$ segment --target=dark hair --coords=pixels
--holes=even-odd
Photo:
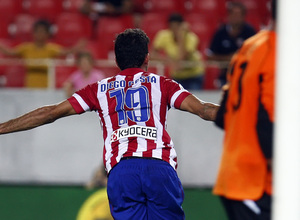
[[[50,32],[51,25],[49,21],[41,19],[42,20],[38,20],[34,23],[33,28],[34,32],[37,28],[41,27],[45,28],[45,29],[49,34]]]
[[[243,15],[246,15],[247,11],[247,10],[244,4],[240,2],[236,2],[232,1],[234,2],[228,2],[227,7],[228,14],[229,13],[231,13],[232,9],[235,8],[240,8],[241,12],[242,10]]]
[[[115,50],[116,61],[120,69],[123,70],[127,68],[138,68],[142,66],[148,53],[148,49],[149,39],[145,32],[140,29],[126,29],[125,31],[121,33],[116,37],[114,50]]]
[[[173,13],[169,16],[168,21],[168,23],[175,22],[179,22],[180,23],[184,21],[183,16],[181,14],[177,13]]]
[[[271,14],[273,19],[276,20],[277,10],[277,0],[272,0],[271,5]]]

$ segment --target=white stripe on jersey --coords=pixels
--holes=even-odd
[[[104,122],[103,126],[105,126],[106,127],[102,129],[106,129],[108,134],[111,134],[113,130],[112,129],[112,123],[110,119],[110,117],[104,117],[109,114],[108,109],[109,109],[108,104],[107,98],[106,97],[106,93],[102,93],[100,88],[102,83],[108,84],[107,83],[108,79],[101,80],[98,84],[98,92],[97,97],[99,101],[99,105],[101,106],[103,118],[104,118]],[[112,168],[111,165],[110,161],[112,148],[110,141],[110,135],[107,135],[106,139],[104,141],[104,145],[106,149],[105,159],[106,163],[105,165],[107,170],[109,170]]]
[[[187,91],[185,90],[180,90],[176,92],[175,92],[171,99],[170,104],[171,108],[175,108],[175,105],[174,107],[175,103],[176,100],[182,92]]]
[[[81,97],[82,96],[77,95],[79,94],[74,93],[73,96],[79,103],[83,109],[85,111],[89,111],[90,109],[88,105],[86,103]]]
[[[163,138],[163,127],[160,121],[160,114],[156,115],[154,115],[154,120],[155,126],[157,129],[157,139],[156,143],[158,147],[159,145],[159,149],[157,149],[153,150],[152,156],[160,159],[162,158],[162,154]],[[151,92],[151,97],[154,97],[159,100],[159,103],[161,103],[162,94],[160,89],[152,89]],[[159,105],[152,105],[152,108],[153,114],[158,113],[160,113],[160,110],[161,106]],[[158,76],[157,79],[157,87],[160,88],[160,81]],[[153,75],[155,74],[151,74],[151,76]]]
[[[138,137],[137,140],[137,148],[136,152],[133,152],[133,156],[142,157],[143,153],[143,152],[147,151],[147,140],[143,138]],[[134,77],[134,81],[135,81],[141,77],[142,73],[142,72],[135,74]],[[134,84],[133,87],[139,87],[141,86],[141,82],[139,80],[138,83]],[[144,122],[140,122],[136,124],[143,126],[146,126],[146,123]]]
[[[171,166],[175,169],[176,165],[176,162],[173,160],[176,156],[176,152],[173,146],[170,151],[170,161],[169,162]],[[173,144],[172,141],[171,144]]]
[[[120,74],[110,78],[104,79],[98,82],[98,85],[94,84],[92,85],[97,87],[97,97],[100,108],[98,112],[105,136],[104,139],[105,153],[104,157],[106,169],[109,172],[115,164],[119,162],[124,154],[128,152],[128,155],[142,157],[144,152],[147,152],[147,156],[167,160],[175,170],[177,163],[173,160],[177,158],[175,149],[173,147],[173,142],[169,137],[165,129],[167,122],[168,103],[164,103],[162,100],[165,94],[170,95],[165,87],[161,89],[161,81],[168,83],[175,89],[179,89],[174,81],[174,84],[155,74],[143,76],[143,72],[139,72],[133,75],[124,75]],[[146,98],[147,107],[152,106],[150,113],[151,122],[131,120],[130,124],[144,126],[150,125],[157,128],[157,139],[151,141],[141,137],[137,137],[136,141],[130,142],[128,138],[123,138],[118,140],[118,146],[114,143],[111,142],[111,135],[114,131],[112,129],[129,127],[128,123],[120,124],[122,125],[116,124],[118,119],[115,113],[109,111],[113,105],[118,104],[119,109],[121,104],[121,112],[117,112],[119,117],[121,113],[125,113],[125,117],[129,117],[127,114],[127,107],[132,109],[132,105],[126,107],[128,101],[134,102],[140,105],[146,103],[140,101]],[[83,97],[88,99],[85,94],[96,91],[94,87],[93,90],[82,90],[73,96],[78,102],[79,105],[86,111],[90,110],[86,102],[81,97],[81,92]],[[170,105],[173,109],[177,99],[185,90],[181,87],[178,91],[173,94],[171,98]],[[138,96],[137,90],[131,90],[132,93],[127,93],[127,89],[128,87],[138,88],[143,85],[149,93],[141,93]],[[115,87],[115,91],[112,95],[118,94],[123,95],[118,99],[109,96],[109,90]],[[141,117],[143,117],[145,112],[134,112],[137,113],[141,113]],[[171,148],[170,150],[163,150],[167,146]],[[122,86],[120,88],[118,83],[122,82]],[[109,83],[113,78],[115,82]],[[112,146],[117,147],[117,149],[112,149]],[[136,108],[146,107],[146,106],[139,106]],[[152,150],[148,150],[150,144]],[[133,79],[126,78],[133,76]],[[112,150],[114,150],[114,155],[112,154]],[[133,96],[127,96],[128,94]],[[154,141],[155,145],[152,145]]]
[[[123,138],[125,139],[119,140],[118,152],[118,156],[116,157],[116,161],[119,162],[124,153],[127,151],[128,147],[128,138]],[[125,79],[126,77],[121,75],[117,75],[116,77],[116,81],[120,81]],[[110,138],[113,131],[113,129],[109,129],[111,130],[107,130],[108,134],[107,141],[110,141]],[[112,154],[110,153],[112,149],[111,150],[111,145],[108,146],[110,146],[109,151],[109,158],[113,157],[112,156]],[[119,127],[127,127],[127,124],[123,124]],[[110,117],[107,117],[111,124],[112,124],[111,119]],[[110,162],[108,163],[112,162],[110,160],[106,162]],[[109,150],[106,147],[107,151]],[[111,170],[109,169],[107,168],[107,170]],[[104,82],[107,83],[107,82],[108,81]],[[106,100],[106,95],[105,98]],[[105,92],[104,94],[106,94]]]

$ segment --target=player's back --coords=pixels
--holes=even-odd
[[[113,167],[123,157],[149,157],[161,159],[167,161],[175,168],[176,166],[176,153],[173,147],[173,143],[166,130],[166,124],[167,112],[170,107],[179,108],[181,99],[182,98],[178,98],[182,93],[189,94],[177,83],[170,79],[151,73],[145,72],[140,69],[135,68],[131,68],[122,71],[116,76],[102,80],[98,84],[98,90],[97,97],[99,101],[100,107],[99,115],[102,122],[105,146],[105,158],[108,167]]]
[[[240,50],[232,60],[230,73],[228,77],[229,83],[229,90],[226,105],[225,121],[224,122],[225,127],[224,150],[219,177],[215,189],[216,194],[225,195],[233,199],[238,199],[245,198],[254,199],[258,198],[265,189],[267,180],[266,161],[262,152],[260,146],[257,128],[261,105],[266,106],[268,112],[273,120],[274,85],[275,39],[275,33],[271,31],[262,31],[246,41]]]

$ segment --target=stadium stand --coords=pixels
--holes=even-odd
[[[96,28],[96,37],[98,44],[99,53],[98,56],[99,56],[103,59],[112,58],[110,54],[112,54],[115,36],[119,33],[123,31],[128,28],[133,28],[134,26],[133,19],[131,15],[120,15],[122,16],[112,17],[109,16],[105,17],[101,17],[98,22],[98,24]]]
[[[156,33],[160,30],[165,29],[169,26],[167,26],[167,21],[168,15],[163,13],[146,13],[145,15],[144,13],[141,23],[141,29],[143,29],[150,39],[150,45]]]
[[[7,0],[0,0],[0,15],[1,23],[4,19],[5,20],[9,22],[10,22],[13,20],[14,16],[23,12],[23,0],[15,0],[11,1]]]
[[[138,13],[145,13],[147,10],[147,0],[133,0],[134,6],[134,11]]]
[[[83,2],[83,0],[65,0],[63,3],[63,9],[66,11],[70,12],[74,12],[74,13],[78,12]]]
[[[20,87],[18,88],[24,87],[25,83],[24,84],[25,80],[26,69],[25,69],[24,65],[5,65],[0,67],[0,86],[9,87]]]
[[[197,13],[190,13],[185,16],[185,20],[189,23],[190,27],[190,28],[194,33],[198,35],[200,41],[198,49],[203,53],[204,51],[207,47],[210,42],[212,36],[219,24],[219,19],[214,17],[210,18]]]
[[[90,19],[89,18],[78,13],[64,12],[59,15],[58,15],[56,20],[55,23],[56,29],[54,37],[55,42],[68,47],[73,45],[83,38],[89,39],[92,35],[92,23]]]
[[[212,17],[219,19],[223,19],[225,15],[226,9],[226,0],[212,0],[206,1],[190,0],[186,0],[184,6],[187,14],[188,13],[196,13],[203,16]]]
[[[176,0],[178,1],[170,0],[149,0],[145,2],[145,7],[147,12],[164,13],[168,15],[169,14],[173,12],[179,12],[183,13],[184,11],[184,1],[182,0]]]
[[[42,18],[43,19],[47,19],[52,22],[54,22],[55,18],[63,11],[63,4],[61,0],[24,0],[23,5],[26,12],[36,17]]]
[[[1,20],[0,25],[0,39],[8,39],[9,37],[9,30],[8,32],[10,22],[6,20]]]
[[[213,32],[222,21],[223,23],[226,12],[226,5],[230,0],[212,0],[208,1],[188,0],[133,0],[135,5],[134,14],[115,16],[100,16],[96,24],[87,16],[81,14],[79,10],[83,0],[15,0],[11,1],[5,0],[0,0],[0,42],[6,42],[12,46],[22,42],[31,40],[31,35],[32,25],[37,19],[46,18],[53,24],[53,41],[67,47],[74,45],[79,39],[84,38],[89,40],[85,49],[91,52],[96,59],[109,59],[113,58],[113,41],[116,34],[121,32],[127,28],[139,27],[147,33],[150,39],[150,45],[157,31],[167,28],[167,17],[172,12],[180,12],[190,24],[190,28],[198,35],[200,39],[199,49],[202,53],[208,45]],[[250,23],[258,30],[268,25],[269,9],[269,0],[235,0],[245,4],[248,11],[247,20]],[[208,67],[205,88],[214,88],[213,81],[215,67]],[[109,75],[114,74],[117,70],[115,66],[111,67],[105,67]],[[56,76],[57,80],[63,79],[62,68],[57,68],[58,72]],[[134,20],[136,14],[139,14],[140,22],[137,26]],[[0,65],[0,75],[3,75],[7,68]],[[14,70],[8,70],[7,76],[9,80],[13,75]],[[7,85],[22,85],[19,83],[10,83],[10,79]],[[56,86],[61,86],[61,82],[57,82]],[[0,59],[5,58],[1,54]]]
[[[76,66],[59,66],[59,65],[55,67],[55,77],[56,81],[55,86],[57,88],[62,88],[64,84],[64,83],[69,77],[77,68]]]
[[[12,39],[17,43],[21,43],[25,41],[31,41],[32,39],[32,29],[33,25],[36,20],[36,18],[29,14],[17,14],[14,19],[13,23],[9,25],[9,31],[11,38]]]
[[[217,83],[217,79],[219,75],[220,72],[219,67],[215,66],[206,66],[205,70],[205,74],[203,88],[205,90],[214,90],[219,88],[218,84]]]

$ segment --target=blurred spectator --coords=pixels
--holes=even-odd
[[[87,189],[93,189],[97,188],[106,187],[107,185],[107,174],[105,169],[103,165],[99,167],[98,167],[94,173],[92,179],[86,184]]]
[[[216,32],[213,37],[210,46],[210,48],[206,50],[207,60],[222,61],[225,63],[221,68],[219,79],[219,88],[226,83],[226,76],[227,66],[234,53],[238,50],[246,39],[252,36],[256,33],[255,29],[245,21],[246,11],[246,7],[242,3],[238,2],[229,2],[227,10],[228,15],[227,18],[227,23],[223,24]]]
[[[98,168],[97,169],[93,176],[91,181],[87,184],[87,188],[89,189],[102,188],[95,192],[84,202],[79,211],[76,220],[113,220],[113,216],[112,218],[110,211],[109,204],[106,187],[107,183],[107,179],[106,172],[103,166],[102,166]]]
[[[182,84],[183,87],[189,90],[196,90],[202,88],[204,70],[200,52],[197,49],[199,41],[197,35],[189,30],[189,24],[185,22],[183,18],[180,14],[174,13],[169,16],[168,21],[169,28],[164,30],[159,31],[154,38],[153,46],[151,54],[151,59],[163,61],[169,68],[170,77]]]
[[[84,0],[80,10],[84,14],[94,17],[100,14],[107,15],[117,15],[126,13],[130,13],[132,12],[134,7],[133,2],[132,0]]]
[[[86,52],[81,52],[78,56],[77,64],[79,69],[72,74],[67,80],[64,84],[65,91],[67,96],[69,97],[76,91],[90,84],[105,78],[105,74],[101,71],[96,69],[93,67],[94,63],[94,62],[93,58],[91,54]]]
[[[13,48],[9,48],[4,46],[0,44],[0,52],[6,55],[11,56],[15,56],[26,59],[41,59],[54,58],[77,52],[84,46],[85,42],[84,40],[80,41],[75,45],[71,48],[64,48],[57,44],[48,42],[51,35],[50,29],[51,27],[50,23],[46,20],[39,20],[34,23],[33,28],[33,42],[25,42]],[[27,72],[25,82],[26,87],[35,88],[46,88],[48,85],[48,69],[46,65],[40,64],[32,63],[27,65]]]

